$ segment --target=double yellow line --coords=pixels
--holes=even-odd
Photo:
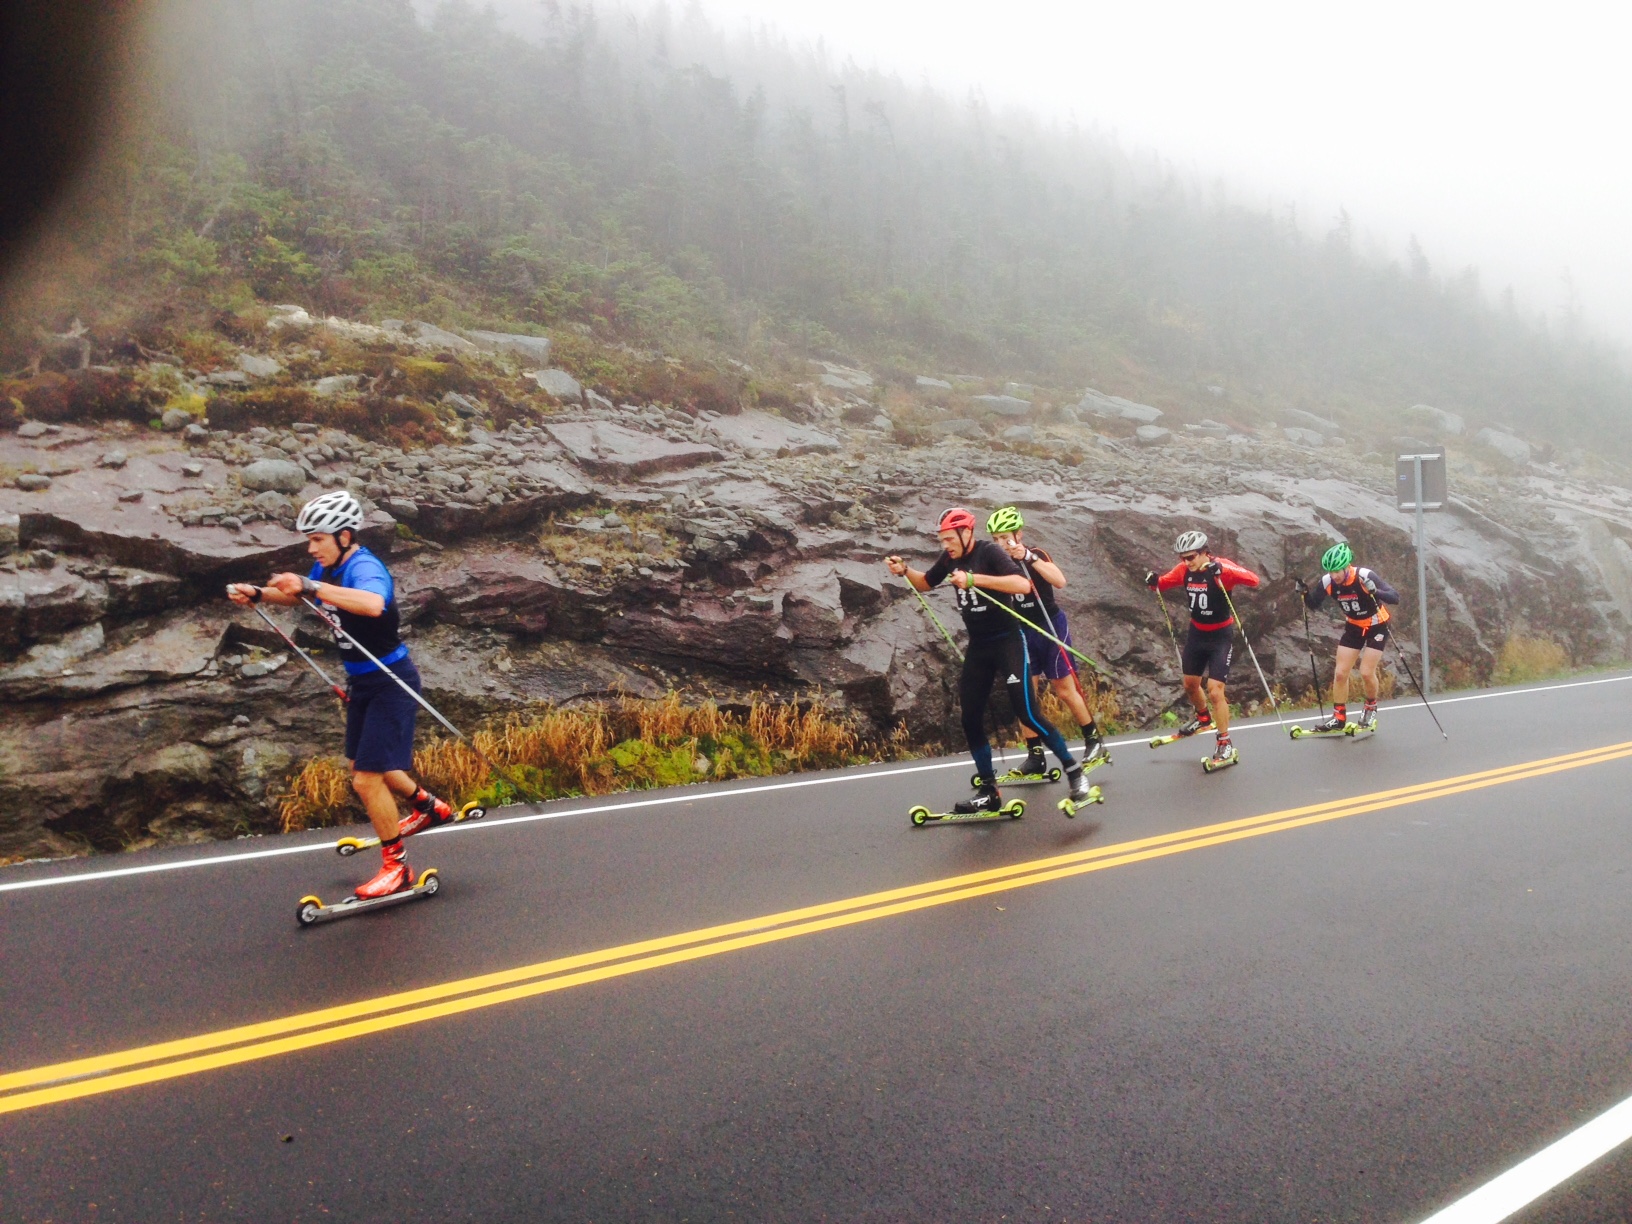
[[[1255,816],[840,900],[604,949],[187,1038],[0,1075],[0,1113],[8,1113],[259,1060],[623,976],[1055,880],[1374,811],[1431,800],[1632,756],[1632,741],[1420,784]]]

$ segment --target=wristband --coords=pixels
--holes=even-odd
[[[256,586],[252,588],[253,593],[251,597],[251,602],[257,604],[262,601],[264,593],[264,587]]]
[[[1024,553],[1023,558],[1026,563],[1033,563],[1038,559],[1035,553],[1027,547]]]
[[[311,597],[315,597],[318,590],[319,584],[308,577],[301,578],[301,589],[304,596]]]

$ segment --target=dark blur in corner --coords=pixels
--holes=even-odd
[[[146,0],[0,0],[0,288],[16,272],[30,245],[69,198],[76,181],[115,130],[121,80],[138,35],[138,22],[151,6]]]

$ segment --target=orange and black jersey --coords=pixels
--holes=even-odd
[[[1338,604],[1347,622],[1363,629],[1388,622],[1391,616],[1384,605],[1399,604],[1399,593],[1377,574],[1367,568],[1351,565],[1340,573],[1322,575],[1319,581],[1304,590],[1304,601],[1309,608],[1317,608],[1329,594]]]
[[[1157,578],[1156,587],[1160,592],[1183,586],[1188,597],[1192,626],[1199,630],[1216,630],[1235,623],[1226,593],[1237,586],[1256,587],[1260,584],[1259,576],[1234,562],[1221,557],[1214,557],[1207,565],[1193,572],[1182,560],[1171,570]]]

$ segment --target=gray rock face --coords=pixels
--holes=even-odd
[[[543,391],[564,402],[579,402],[583,395],[582,385],[566,371],[554,368],[526,372],[528,377],[532,378]]]
[[[477,403],[458,393],[450,391],[445,393],[441,401],[443,405],[452,408],[456,414],[463,418],[469,419],[477,417],[481,411],[480,407]]]
[[[757,411],[746,411],[734,416],[719,416],[705,425],[703,430],[725,446],[742,450],[751,457],[761,457],[780,454],[797,455],[819,452],[835,452],[841,449],[840,440],[816,429]]]
[[[305,486],[307,479],[305,472],[299,465],[288,460],[272,459],[261,459],[248,464],[239,474],[240,485],[247,490],[299,494]]]
[[[542,366],[548,366],[551,350],[551,341],[547,337],[473,330],[466,330],[465,335],[479,347],[487,351],[508,353],[518,356]]]
[[[14,513],[0,512],[0,552],[8,552],[17,547],[20,537],[20,516]]]
[[[466,353],[475,351],[478,346],[461,336],[426,322],[416,320],[403,324],[402,331],[415,339],[420,348],[443,350],[455,353]]]
[[[978,395],[970,397],[971,404],[980,409],[1000,416],[1011,417],[1019,417],[1029,415],[1033,409],[1030,401],[1009,395]]]
[[[1516,464],[1528,464],[1531,457],[1531,446],[1523,440],[1503,431],[1491,428],[1482,428],[1475,435],[1475,440],[1500,454],[1505,458]]]
[[[607,422],[563,422],[546,426],[546,431],[578,465],[592,472],[613,475],[639,475],[687,468],[724,458],[716,448],[694,443],[673,442]]]

